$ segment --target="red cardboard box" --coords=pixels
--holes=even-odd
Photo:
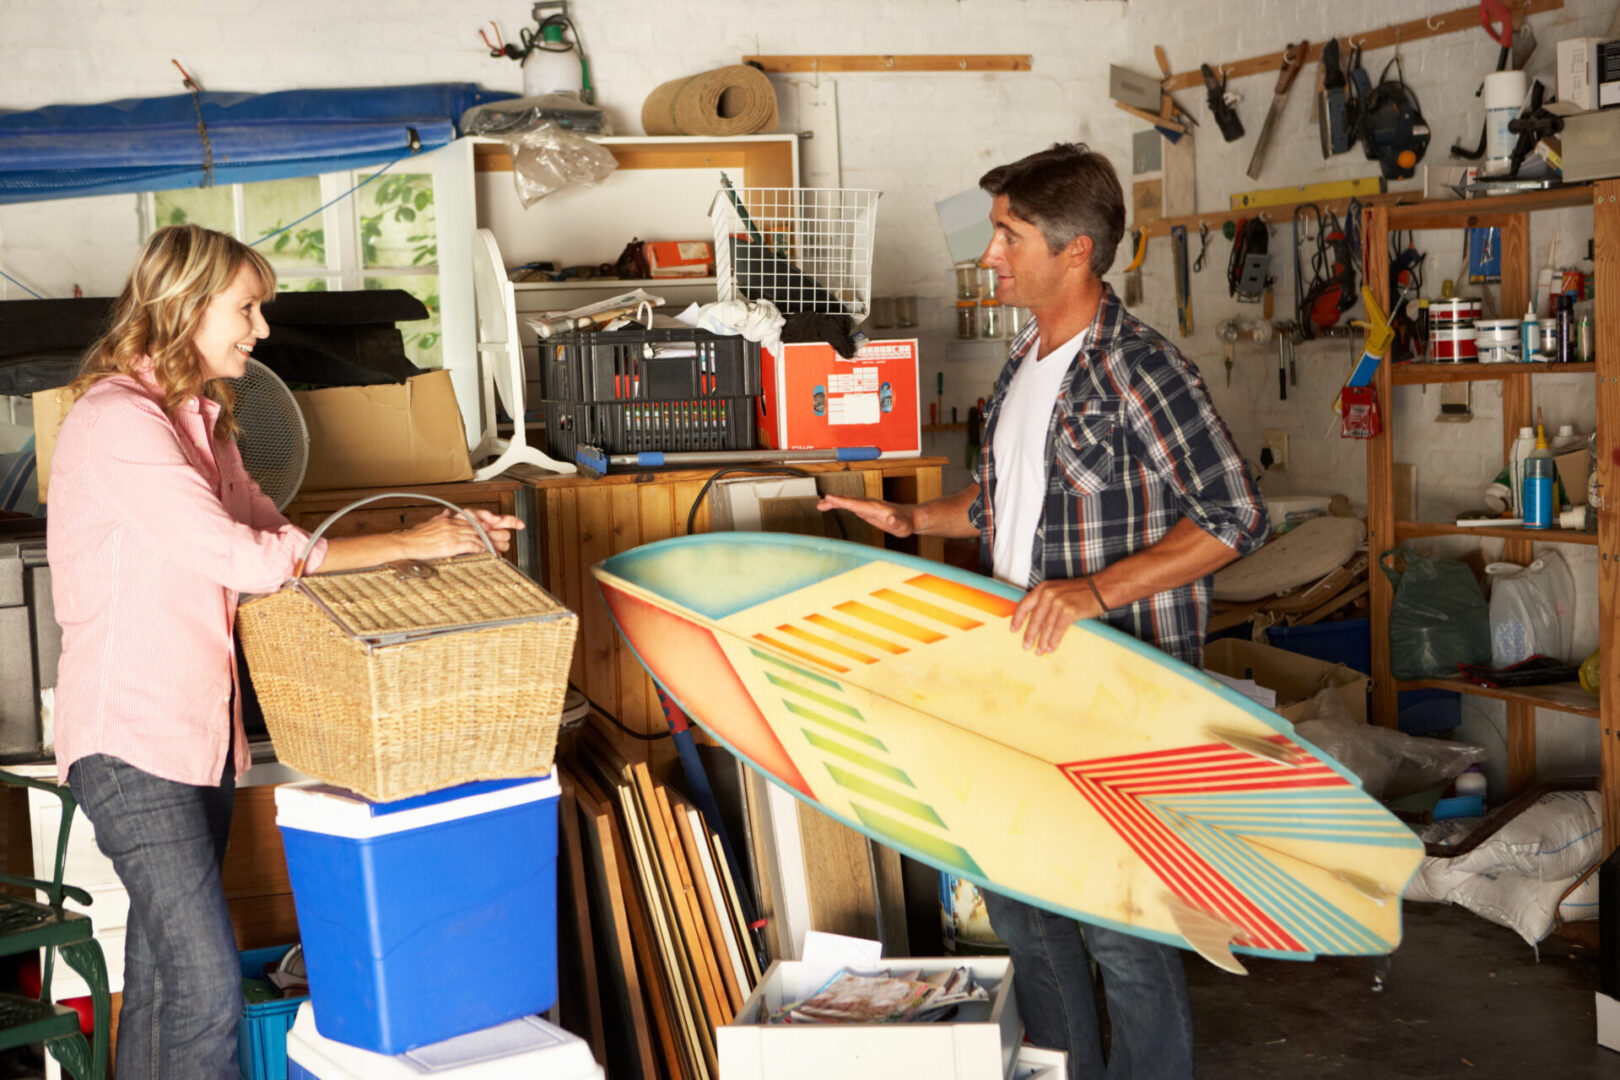
[[[782,345],[778,356],[762,348],[763,384],[759,427],[761,439],[771,449],[823,449],[876,446],[884,457],[912,457],[920,455],[921,445],[917,339],[870,341],[851,359],[842,358],[829,344],[797,343]]]

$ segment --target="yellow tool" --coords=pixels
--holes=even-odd
[[[1231,209],[1254,209],[1263,207],[1301,203],[1323,203],[1339,199],[1360,198],[1385,192],[1386,184],[1380,176],[1260,190],[1233,194],[1229,197]]]
[[[1353,320],[1352,325],[1363,328],[1366,332],[1362,354],[1354,366],[1344,385],[1348,387],[1359,387],[1370,383],[1379,363],[1389,352],[1394,340],[1394,332],[1387,317],[1380,308],[1370,288],[1364,284],[1361,291],[1367,314],[1366,320]],[[1341,411],[1342,389],[1340,394],[1335,397],[1333,407],[1336,414]]]

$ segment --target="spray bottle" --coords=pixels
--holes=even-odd
[[[1523,494],[1524,462],[1535,446],[1535,436],[1533,427],[1525,426],[1519,429],[1518,434],[1511,446],[1508,463],[1513,511],[1516,516],[1523,517],[1524,507]]]

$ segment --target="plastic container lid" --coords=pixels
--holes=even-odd
[[[1001,301],[992,297],[980,301],[980,307],[1001,306]]]
[[[311,780],[276,787],[277,826],[358,840],[413,830],[557,797],[561,793],[555,770],[547,776],[531,780],[489,781],[469,784],[390,803],[373,803],[350,791]]]
[[[980,301],[974,300],[959,300],[956,304],[957,308],[961,309],[966,308],[971,308],[979,306]],[[994,302],[999,303],[999,301]]]
[[[396,1056],[386,1056],[336,1042],[319,1034],[310,1002],[302,1003],[287,1038],[288,1058],[309,1073],[325,1080],[420,1080],[422,1076],[442,1074],[462,1080],[481,1080],[515,1076],[544,1077],[548,1080],[590,1080],[604,1075],[586,1043],[576,1036],[537,1017],[525,1017],[471,1033],[416,1048]]]

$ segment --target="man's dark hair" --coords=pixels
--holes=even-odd
[[[979,181],[980,187],[993,196],[1007,196],[1012,215],[1037,227],[1055,256],[1081,234],[1093,240],[1090,270],[1099,279],[1111,268],[1125,227],[1124,199],[1120,181],[1111,163],[1104,156],[1089,149],[1084,143],[1056,143],[1050,148],[988,171]]]

